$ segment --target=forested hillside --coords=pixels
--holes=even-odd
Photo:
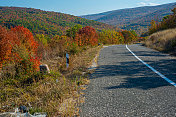
[[[176,3],[169,3],[171,4],[167,4],[156,6],[149,6],[134,8],[124,9],[112,11],[107,12],[103,13],[90,15],[84,16],[82,16],[83,18],[92,19],[96,21],[97,21],[113,25],[116,25],[123,29],[129,30],[131,29],[135,30],[140,34],[148,30],[147,26],[150,26],[150,21],[153,20],[161,21],[163,16],[165,16],[171,14],[171,9],[173,9]]]
[[[54,12],[44,11],[37,9],[29,8],[11,7],[0,7],[0,25],[8,27],[8,28],[18,26],[20,25],[25,27],[26,28],[27,28],[35,34],[39,34],[56,35],[62,35],[65,31],[71,27],[72,27],[77,24],[79,24],[83,26],[91,26],[98,30],[100,30],[104,28],[109,29],[115,29],[115,27],[102,23],[95,21],[82,18],[71,15],[60,13]]]

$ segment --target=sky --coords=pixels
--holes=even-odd
[[[100,13],[113,10],[121,9],[138,7],[143,6],[153,6],[163,4],[171,3],[176,2],[176,0],[0,0],[0,6],[12,6],[21,7],[34,8],[43,10],[48,11],[52,11],[64,13],[73,15],[77,16],[84,15]]]

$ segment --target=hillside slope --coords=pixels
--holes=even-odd
[[[8,28],[16,26],[22,25],[30,30],[35,34],[35,33],[39,34],[56,35],[61,35],[68,29],[73,26],[77,24],[79,24],[83,26],[91,26],[98,30],[100,30],[104,28],[114,29],[115,27],[113,26],[95,21],[86,19],[71,15],[60,13],[56,12],[44,11],[37,9],[30,8],[12,7],[0,7],[0,25],[8,27]]]
[[[176,33],[176,28],[172,29],[169,29],[161,31],[154,33],[151,35],[149,37],[146,41],[145,39],[145,45],[148,47],[161,51],[170,53],[176,55],[176,35],[175,31]]]
[[[133,8],[125,9],[116,10],[103,13],[99,14],[90,15],[84,16],[82,16],[83,18],[92,19],[96,21],[97,21],[113,25],[117,25],[121,27],[119,28],[126,29],[133,29],[138,31],[138,33],[142,33],[142,32],[146,31],[147,27],[148,26],[149,26],[152,19],[160,21],[161,20],[163,16],[168,15],[171,13],[171,9],[173,9],[176,4],[176,3],[169,3],[171,4],[167,4],[155,6],[149,6]],[[144,30],[141,30],[142,29]]]
[[[97,14],[93,14],[80,16],[80,17],[92,20],[96,20],[109,14],[113,12],[114,11],[108,11],[110,12],[106,12]]]

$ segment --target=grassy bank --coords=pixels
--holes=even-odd
[[[162,31],[157,32],[149,36],[148,39],[145,40],[144,44],[148,47],[161,51],[173,54],[176,54],[176,28],[174,29],[170,29]]]
[[[51,71],[51,74],[43,74],[36,72],[29,75],[25,75],[19,79],[13,76],[13,69],[9,70],[9,66],[5,68],[1,71],[0,86],[0,113],[5,112],[12,111],[19,106],[24,105],[28,107],[31,114],[35,112],[47,112],[48,116],[70,116],[79,115],[79,110],[78,105],[83,102],[83,98],[81,95],[81,89],[82,91],[81,85],[88,84],[88,76],[87,69],[93,59],[102,47],[87,47],[86,49],[78,54],[72,55],[70,57],[70,65],[68,69],[66,69],[66,62],[64,57],[42,61],[42,63],[48,64]]]

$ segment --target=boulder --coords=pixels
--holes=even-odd
[[[50,72],[49,68],[47,64],[42,64],[44,65],[40,65],[40,72],[43,73],[50,73]]]

